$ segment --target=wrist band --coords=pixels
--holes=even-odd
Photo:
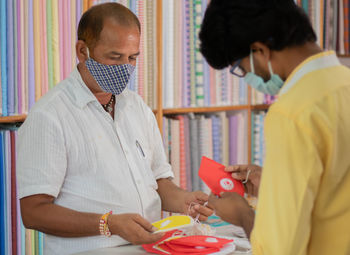
[[[110,214],[111,216],[112,212],[113,211],[111,211],[107,213],[102,216],[99,221],[99,228],[100,234],[106,236],[106,237],[110,237],[111,235],[111,233],[108,227],[108,218]]]

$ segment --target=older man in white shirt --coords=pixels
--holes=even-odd
[[[202,220],[211,214],[213,210],[200,205],[207,201],[208,196],[201,192],[187,192],[174,185],[169,179],[174,176],[166,159],[160,135],[154,115],[150,109],[137,94],[125,88],[139,53],[140,27],[138,19],[130,10],[116,3],[108,3],[92,7],[84,14],[79,24],[76,50],[79,63],[68,78],[60,83],[35,104],[19,131],[17,173],[23,223],[26,227],[36,229],[45,233],[44,250],[46,254],[70,254],[81,251],[125,244],[131,242],[136,244],[153,242],[159,239],[163,234],[154,234],[150,222],[160,219],[161,209],[174,212],[186,213],[191,203],[198,203],[190,213],[194,215],[200,214]]]

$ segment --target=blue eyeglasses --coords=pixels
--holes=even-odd
[[[231,66],[230,71],[231,74],[241,78],[245,76],[245,72],[239,67],[241,63],[242,59],[237,60],[234,64],[234,65]]]

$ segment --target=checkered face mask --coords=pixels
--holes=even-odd
[[[126,87],[135,68],[135,66],[129,64],[117,65],[107,65],[99,63],[89,57],[89,49],[88,52],[88,59],[84,62],[87,68],[96,81],[103,91],[117,95],[123,92]]]

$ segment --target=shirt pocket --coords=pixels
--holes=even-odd
[[[153,172],[151,166],[151,159],[149,151],[146,147],[142,146],[142,143],[137,140],[136,139],[136,143],[137,157],[138,157],[140,166],[140,170],[142,171],[142,175],[147,185],[151,186],[153,189],[157,190],[158,188],[157,182],[153,174]]]

